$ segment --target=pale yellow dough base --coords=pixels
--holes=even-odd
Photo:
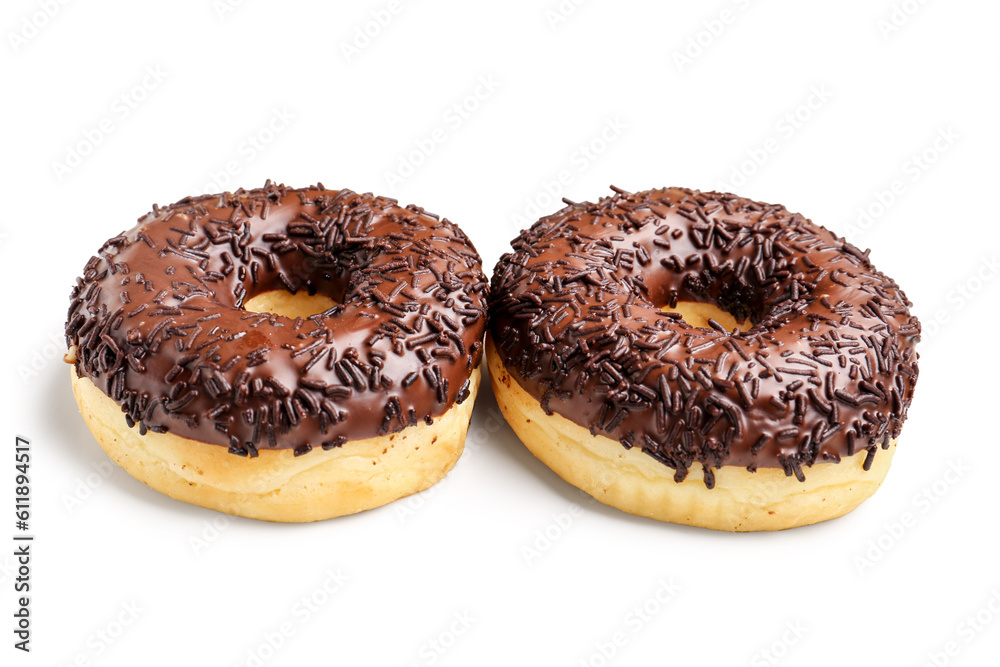
[[[339,302],[324,294],[310,295],[303,291],[293,294],[283,290],[270,290],[256,295],[246,300],[242,307],[248,312],[267,313],[277,313],[286,317],[293,318],[299,317],[306,318],[314,314],[321,313],[335,306]]]
[[[136,479],[175,499],[234,515],[277,522],[308,522],[346,515],[385,505],[399,498],[427,489],[442,479],[460,458],[482,372],[477,367],[470,377],[470,397],[451,408],[429,426],[422,422],[391,435],[348,442],[327,452],[318,447],[304,456],[294,457],[292,450],[263,450],[254,458],[230,455],[226,447],[198,442],[168,433],[139,435],[138,427],[129,429],[120,407],[88,378],[80,378],[71,366],[73,392],[88,427],[110,457]]]
[[[636,515],[674,523],[737,532],[780,530],[824,521],[847,514],[876,491],[887,474],[896,445],[894,440],[887,451],[879,451],[869,472],[863,470],[865,450],[838,463],[819,463],[804,469],[805,483],[785,475],[782,469],[759,468],[753,474],[743,467],[725,466],[715,470],[715,487],[710,490],[704,485],[702,468],[695,466],[683,482],[674,482],[674,471],[635,448],[627,451],[620,443],[603,436],[592,436],[589,430],[557,414],[546,415],[535,398],[528,393],[506,369],[488,335],[486,353],[491,381],[501,412],[521,440],[533,454],[566,481],[593,496],[598,501]]]

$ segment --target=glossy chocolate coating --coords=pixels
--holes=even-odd
[[[916,383],[919,322],[909,313],[909,302],[896,284],[873,267],[866,254],[824,228],[786,209],[724,194],[673,188],[631,194],[621,191],[596,203],[573,204],[539,221],[513,241],[513,252],[501,257],[492,280],[489,330],[507,369],[545,410],[643,451],[675,470],[675,480],[683,480],[694,461],[705,464],[705,484],[714,485],[712,469],[727,465],[780,468],[804,480],[803,467],[868,450],[867,468],[878,450],[899,434]],[[683,300],[713,303],[754,326],[745,332],[690,327],[675,314],[661,311]]]
[[[317,187],[292,189],[268,183],[262,189],[188,198],[144,216],[135,227],[109,240],[88,264],[73,290],[66,327],[67,343],[77,346],[76,369],[122,406],[128,424],[228,447],[233,454],[254,456],[261,448],[292,449],[301,455],[316,447],[332,448],[350,440],[379,436],[440,415],[468,396],[469,377],[481,360],[488,287],[476,249],[457,226],[415,207],[402,208],[394,200]],[[241,305],[252,296],[273,289],[328,294],[340,303],[326,312],[303,319],[247,312]]]

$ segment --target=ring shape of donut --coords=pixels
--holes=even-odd
[[[130,473],[168,495],[233,514],[280,521],[307,521],[360,511],[426,488],[441,479],[460,456],[478,383],[488,286],[475,248],[458,227],[417,207],[400,207],[395,200],[316,186],[298,190],[268,182],[263,188],[185,199],[142,217],[135,227],[109,240],[86,265],[72,292],[66,328],[76,396],[88,425],[107,452]],[[329,306],[319,313],[293,317],[243,308],[252,297],[274,293],[301,300],[324,294]]]
[[[541,220],[513,241],[513,251],[500,258],[493,277],[487,354],[494,386],[504,415],[527,446],[562,477],[603,502],[632,513],[672,522],[736,531],[784,529],[844,515],[873,493],[884,478],[918,378],[915,345],[921,329],[901,288],[873,267],[867,254],[822,227],[784,208],[725,194],[670,188],[631,194],[621,190],[597,203],[573,204]],[[744,326],[726,326],[711,318],[704,327],[691,327],[678,312],[692,305],[714,304]]]

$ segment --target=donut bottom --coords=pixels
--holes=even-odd
[[[754,473],[741,466],[725,466],[715,469],[715,487],[709,490],[703,482],[703,470],[694,465],[683,482],[674,482],[674,471],[636,448],[628,450],[609,437],[591,435],[589,430],[557,414],[546,415],[537,399],[530,395],[506,369],[491,339],[487,336],[486,356],[492,384],[501,412],[527,449],[562,478],[603,503],[632,514],[673,523],[734,532],[773,531],[807,525],[842,516],[858,506],[878,489],[887,473],[897,444],[893,439],[888,450],[877,453],[868,472],[863,469],[865,449],[839,463],[823,462],[804,469],[805,482],[786,476],[781,468],[758,468]]]
[[[309,522],[346,515],[378,507],[433,486],[444,477],[461,456],[481,376],[479,367],[471,373],[468,398],[428,424],[422,422],[385,436],[351,441],[326,452],[318,447],[297,458],[290,449],[260,451],[258,457],[242,457],[228,453],[227,448],[174,435],[148,432],[140,437],[138,427],[128,428],[119,405],[71,367],[73,393],[86,423],[108,456],[135,478],[174,499],[233,515],[276,522]]]

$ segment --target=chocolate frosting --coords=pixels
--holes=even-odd
[[[415,206],[401,207],[392,199],[316,187],[293,189],[268,183],[261,189],[187,198],[143,216],[135,227],[107,241],[86,266],[73,291],[65,330],[68,344],[77,346],[75,369],[121,405],[128,425],[229,447],[232,454],[255,456],[260,448],[294,449],[296,454],[397,431],[424,419],[428,423],[468,397],[470,376],[481,360],[488,287],[477,250],[457,226]],[[340,305],[305,319],[245,311],[242,306],[249,297],[273,289],[331,295]]]
[[[675,480],[682,481],[695,461],[704,464],[706,485],[714,486],[714,469],[726,465],[778,468],[804,481],[803,467],[868,450],[865,466],[900,433],[916,382],[920,324],[909,312],[910,303],[895,282],[875,269],[864,252],[801,215],[732,195],[673,188],[631,194],[613,187],[615,195],[593,203],[571,204],[523,231],[497,265],[492,280],[489,329],[505,367],[545,410],[643,451],[675,471]],[[712,319],[712,329],[690,327],[676,313],[662,312],[681,300],[709,302],[753,325],[747,332],[728,331]]]

